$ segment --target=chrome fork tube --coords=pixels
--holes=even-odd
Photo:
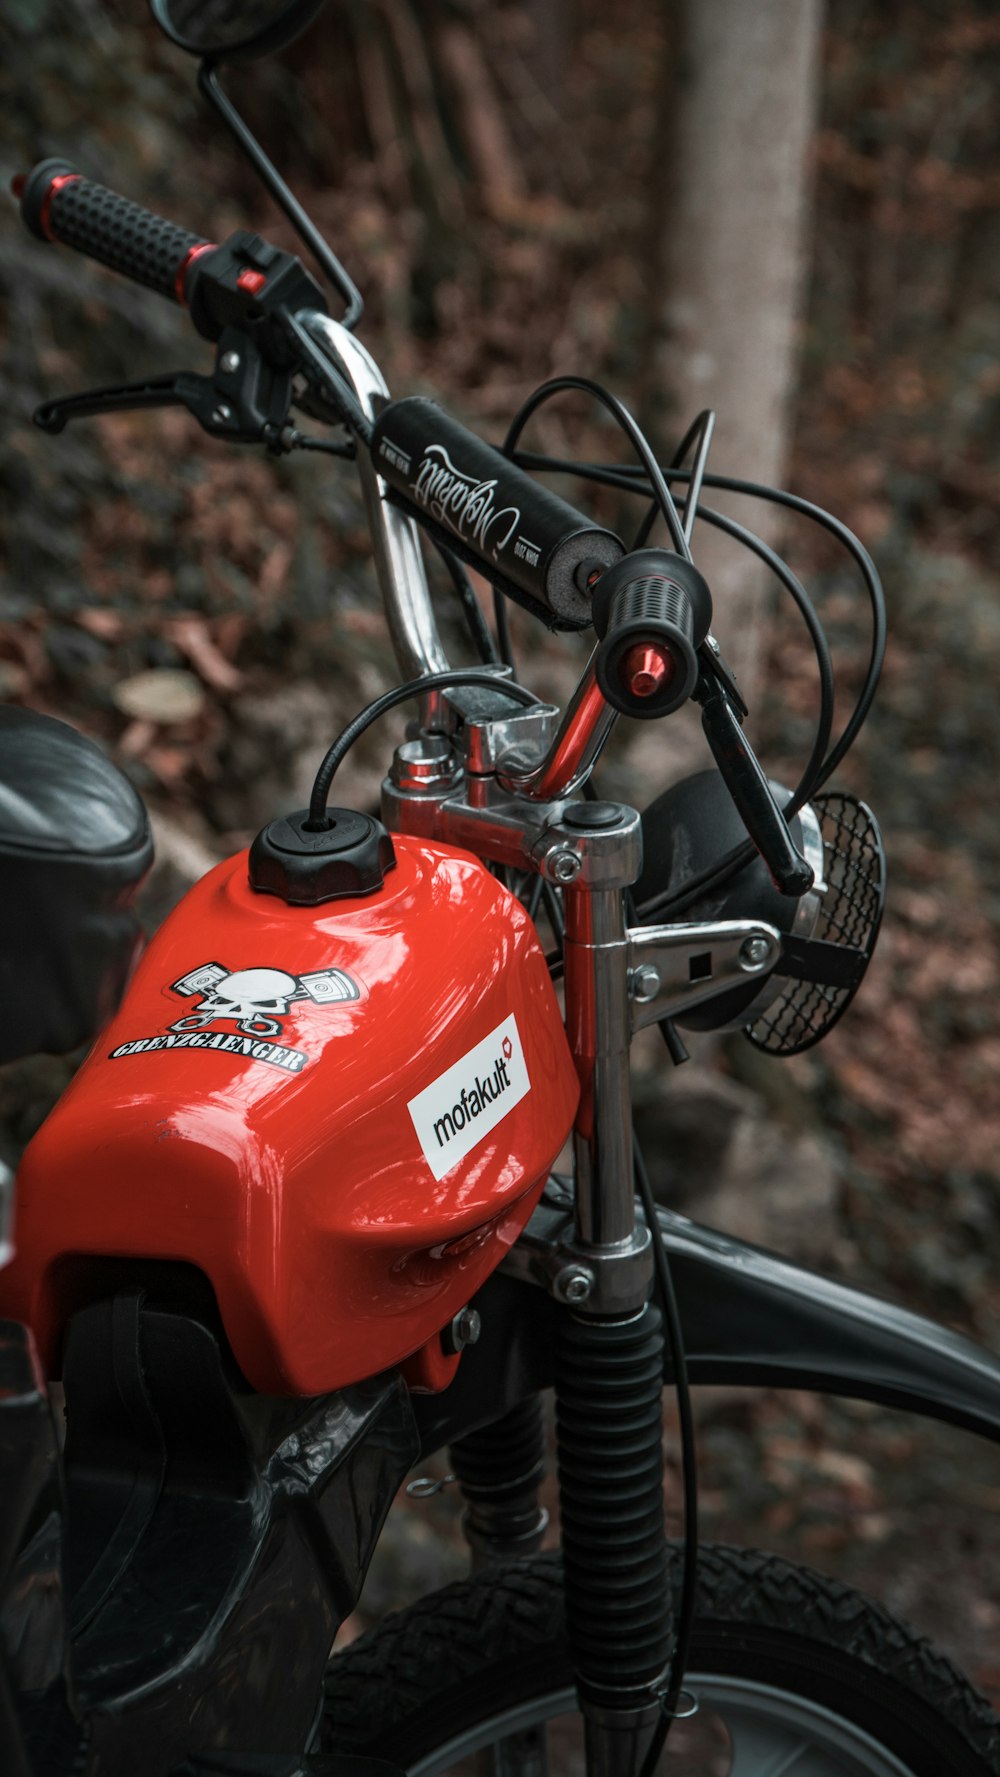
[[[577,1226],[580,1241],[587,1246],[614,1247],[630,1241],[635,1229],[629,1056],[630,1032],[627,965],[627,940],[622,889],[595,889],[586,884],[566,890],[565,986],[568,1036],[580,1078],[581,1094],[574,1132]]]
[[[629,1062],[630,1035],[628,953],[625,904],[629,860],[625,847],[616,860],[609,850],[603,871],[593,851],[579,881],[566,888],[565,978],[567,1030],[582,1089],[575,1127],[577,1257],[595,1281],[587,1299],[563,1310],[556,1341],[556,1400],[561,1521],[567,1597],[567,1627],[585,1728],[588,1777],[635,1777],[656,1722],[671,1649],[671,1606],[666,1564],[661,1413],[663,1334],[660,1312],[649,1300],[652,1270],[648,1231],[636,1223]]]

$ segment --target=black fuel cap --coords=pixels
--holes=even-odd
[[[390,835],[381,822],[371,816],[340,808],[327,808],[327,827],[311,832],[308,809],[272,821],[255,837],[249,853],[249,881],[253,890],[274,895],[293,905],[315,905],[333,900],[371,895],[382,887],[386,872],[395,867],[396,859]]]

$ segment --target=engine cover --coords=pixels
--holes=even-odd
[[[502,1258],[527,1221],[575,1116],[579,1083],[533,922],[474,856],[402,834],[394,839],[397,863],[378,892],[317,908],[292,906],[250,888],[246,852],[218,866],[190,891],[151,943],[118,1012],[25,1154],[18,1182],[16,1258],[0,1278],[0,1312],[31,1323],[50,1371],[57,1367],[60,1335],[68,1314],[95,1293],[107,1260],[182,1262],[209,1278],[233,1354],[251,1385],[265,1393],[319,1394],[380,1372],[435,1340]]]

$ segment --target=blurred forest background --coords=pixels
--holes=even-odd
[[[364,338],[396,393],[430,392],[493,440],[537,381],[562,370],[593,374],[631,401],[667,454],[708,389],[721,411],[716,469],[757,477],[770,471],[848,521],[875,555],[887,588],[891,646],[881,696],[839,785],[871,800],[885,830],[891,870],[889,917],[860,1000],[822,1048],[789,1064],[762,1059],[737,1035],[674,1074],[654,1045],[637,1056],[639,1115],[672,1201],[694,1215],[931,1312],[1000,1350],[1000,1012],[997,687],[1000,639],[1000,19],[994,0],[762,1],[748,13],[811,17],[814,40],[768,74],[776,94],[712,199],[713,157],[738,97],[740,66],[705,63],[696,111],[689,76],[692,19],[714,10],[670,0],[339,0],[279,62],[232,71],[227,84],[365,293]],[[161,862],[146,900],[152,924],[195,876],[280,808],[299,806],[319,753],[348,715],[393,680],[351,469],[312,457],[272,460],[210,441],[180,412],[87,421],[52,441],[31,427],[43,396],[212,362],[178,310],[23,232],[11,202],[2,221],[0,696],[63,716],[104,742],[154,809]],[[901,1416],[782,1395],[730,1400],[705,1391],[700,1408],[707,1531],[783,1548],[868,1585],[955,1651],[984,1686],[1000,1696],[1000,1468],[990,1452]],[[140,0],[6,0],[2,10],[3,183],[49,153],[214,240],[248,224],[290,248],[294,238],[195,91],[194,68],[156,33]],[[816,714],[811,658],[793,617],[733,561],[722,562],[732,649],[759,633],[751,733],[772,774],[791,780]],[[869,637],[863,592],[829,539],[800,527],[777,537],[817,597],[834,644],[841,715],[863,671]],[[453,1517],[441,1502],[400,1513],[364,1605],[369,1614],[461,1565]],[[701,767],[696,728],[681,716],[665,731],[620,733],[601,783],[643,804],[679,771]],[[773,369],[770,301],[725,229],[773,226],[764,161],[784,142],[793,167],[789,227],[804,196],[803,234],[766,255],[788,313]],[[70,1065],[36,1061],[0,1071],[0,1147],[12,1156],[37,1124]],[[534,431],[542,446],[583,457],[622,451],[591,409],[569,402],[549,409]],[[526,621],[514,625],[535,687],[565,694],[582,662],[579,645],[537,635]],[[381,729],[356,755],[352,795],[372,804],[390,739]],[[469,656],[442,585],[441,622],[450,652]],[[770,405],[760,425],[751,384],[755,366]],[[718,337],[681,350],[701,319]],[[727,444],[726,390],[739,411]]]

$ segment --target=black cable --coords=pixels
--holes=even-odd
[[[696,1604],[698,1559],[698,1484],[696,1438],[682,1328],[666,1245],[657,1214],[657,1207],[639,1143],[633,1131],[633,1166],[637,1193],[642,1204],[650,1234],[655,1273],[670,1342],[681,1439],[684,1536],[681,1595],[679,1603],[675,1644],[662,1704],[662,1711],[637,1777],[653,1777],[674,1717],[688,1661]]]
[[[854,560],[861,574],[872,611],[872,638],[868,669],[853,711],[837,743],[825,762],[816,788],[822,787],[846,756],[867,716],[876,692],[884,660],[887,636],[885,599],[879,575],[871,556],[857,537],[840,520],[801,496],[738,478],[706,473],[705,484],[714,488],[764,500],[800,514],[826,530],[837,539]],[[688,472],[671,468],[666,472],[670,480],[685,480]],[[634,480],[635,471],[626,465],[623,472]]]
[[[809,632],[815,654],[819,681],[820,707],[815,738],[809,759],[786,809],[786,818],[792,818],[828,776],[826,748],[829,744],[834,712],[834,687],[832,663],[825,633],[808,593],[776,551],[753,533],[728,516],[702,506],[697,513],[704,521],[728,534],[761,559],[790,594],[798,607]],[[606,466],[572,465],[586,479],[593,479],[631,491],[629,475]],[[533,457],[530,466],[540,466]],[[514,460],[520,461],[521,453]]]
[[[682,515],[685,536],[690,544],[698,511],[698,503],[716,422],[714,410],[706,409],[697,415],[678,446],[671,461],[671,468],[680,468],[687,453],[694,445],[696,453]],[[660,511],[658,503],[653,500],[633,544],[633,550],[644,546]]]
[[[497,691],[523,706],[535,705],[540,699],[513,681],[482,669],[466,668],[430,674],[395,687],[371,703],[344,728],[329,748],[317,771],[310,798],[308,831],[326,830],[326,807],[333,779],[346,754],[365,731],[381,716],[408,699],[423,696],[432,691],[462,685],[478,685]]]
[[[790,594],[800,611],[812,641],[819,680],[820,708],[812,751],[791,799],[783,810],[786,820],[793,817],[820,785],[827,771],[827,761],[834,714],[835,692],[832,661],[826,636],[813,603],[804,587],[780,556],[762,539],[726,515],[701,506],[699,514],[705,521],[740,543],[763,562]]]
[[[813,503],[785,491],[735,478],[705,473],[705,485],[762,499],[796,512],[831,532],[853,558],[862,575],[872,612],[872,640],[867,674],[850,716],[832,751],[828,754],[810,793],[822,788],[852,746],[871,707],[884,660],[886,641],[885,601],[878,572],[868,552],[847,526]],[[650,491],[636,483],[639,473],[630,466],[578,463],[529,452],[515,452],[512,461],[527,469],[574,473],[581,478],[639,493]],[[690,472],[669,467],[663,472],[672,480],[688,480]],[[703,508],[699,514],[715,522]]]
[[[676,551],[690,562],[691,553],[687,537],[667,482],[648,441],[632,415],[619,399],[591,378],[570,375],[553,378],[539,386],[523,404],[511,422],[502,448],[505,454],[518,461],[514,448],[527,422],[539,406],[559,393],[574,389],[589,394],[604,406],[630,441],[647,475],[652,493],[666,522]],[[572,472],[576,466],[567,465]]]
[[[691,477],[683,510],[683,519],[686,536],[690,544],[698,511],[698,504],[716,423],[716,416],[713,410],[706,409],[696,417],[677,452],[677,465],[681,464],[690,444],[695,445],[695,456],[691,471]]]
[[[352,461],[356,459],[356,450],[353,442],[336,443],[307,434],[295,432],[287,442],[287,448],[298,450],[316,451],[343,459]],[[283,446],[287,433],[283,439]]]
[[[433,542],[446,569],[461,603],[470,636],[484,665],[500,665],[500,658],[472,586],[463,564],[445,544],[434,537]]]
[[[561,957],[565,938],[565,920],[558,892],[550,883],[544,881],[542,892],[548,917]]]
[[[516,677],[516,665],[514,655],[507,608],[505,597],[498,589],[493,588],[493,600],[497,637],[497,646],[502,663],[508,665]]]

